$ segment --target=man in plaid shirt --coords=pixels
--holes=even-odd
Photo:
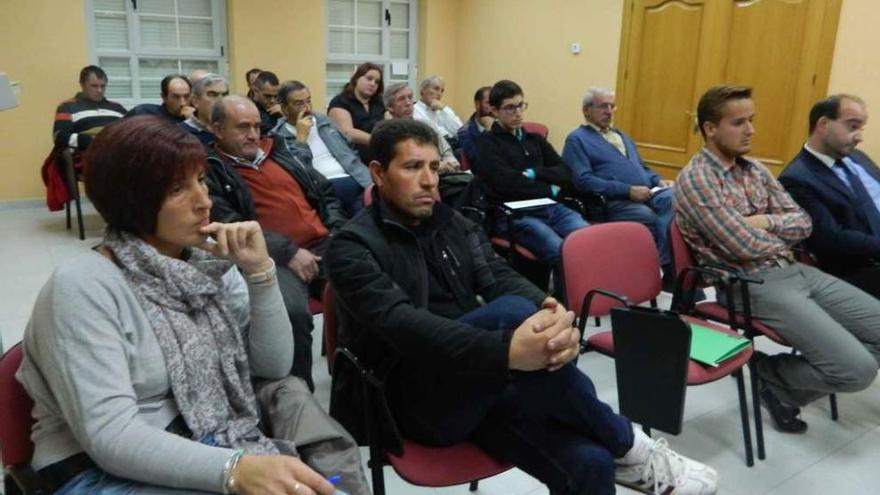
[[[799,433],[806,430],[807,424],[798,417],[800,407],[829,393],[858,391],[868,387],[876,379],[880,357],[880,302],[857,288],[819,270],[795,261],[791,247],[810,235],[811,219],[793,200],[763,164],[743,156],[751,150],[754,108],[750,87],[715,86],[701,97],[698,107],[698,123],[706,145],[682,171],[676,182],[674,208],[681,231],[699,263],[722,264],[763,280],[763,284],[751,284],[749,296],[752,314],[778,333],[800,353],[770,356],[756,352],[758,373],[762,384],[761,399],[780,431]],[[726,301],[724,290],[718,290],[719,302],[740,308],[741,300]]]

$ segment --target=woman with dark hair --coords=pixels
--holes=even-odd
[[[288,383],[294,348],[291,328],[258,222],[222,224],[210,221],[211,202],[204,180],[207,159],[199,140],[170,123],[146,116],[121,120],[105,128],[93,141],[86,157],[85,180],[87,194],[108,225],[101,245],[57,269],[40,293],[24,337],[24,359],[17,376],[34,400],[33,461],[45,493],[163,495],[197,493],[333,495],[332,483],[295,456],[310,460],[296,434],[280,439],[267,438],[258,427],[267,410],[259,408],[252,377]],[[321,413],[310,395],[301,406],[298,424]],[[353,493],[368,493],[359,465],[354,477],[345,473]]]
[[[362,160],[365,164],[369,162],[368,149],[370,134],[374,125],[384,119],[385,109],[382,99],[384,89],[382,68],[376,64],[367,62],[360,65],[344,88],[342,92],[331,100],[328,110],[328,115],[340,129],[355,145]]]

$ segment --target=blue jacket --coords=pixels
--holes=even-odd
[[[331,154],[340,164],[345,171],[360,185],[365,188],[373,183],[368,168],[360,159],[358,155],[352,148],[349,140],[325,114],[313,113],[316,120],[318,134],[324,142]],[[282,116],[269,134],[283,137],[289,153],[311,167],[313,155],[309,146],[296,140],[296,137],[286,128],[287,119]]]
[[[571,170],[575,187],[580,192],[601,194],[608,199],[629,199],[630,186],[640,186],[653,187],[659,184],[661,177],[652,171],[642,163],[634,142],[624,133],[616,129],[611,129],[622,137],[628,156],[623,156],[613,145],[608,142],[590,125],[582,125],[570,133],[566,139],[563,150],[562,159]]]
[[[476,113],[474,113],[457,132],[457,136],[459,144],[467,158],[471,163],[475,162],[477,158],[477,151],[476,142],[482,132],[479,129],[478,123],[476,121]]]
[[[802,149],[798,155],[788,164],[778,179],[794,199],[812,217],[813,227],[812,234],[807,240],[807,245],[816,255],[822,268],[832,274],[843,276],[871,263],[873,258],[880,260],[880,233],[872,233],[867,217],[848,187],[834,173],[831,169],[806,149]],[[880,172],[874,162],[861,151],[856,150],[849,157],[880,181]]]

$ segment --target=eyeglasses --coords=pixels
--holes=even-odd
[[[514,106],[513,104],[503,106],[499,109],[503,112],[508,114],[512,114],[519,110],[520,111],[524,111],[528,109],[528,102],[522,102]]]
[[[595,104],[591,105],[592,107],[603,110],[607,110],[614,111],[617,109],[617,105],[614,103],[606,103],[602,104]]]

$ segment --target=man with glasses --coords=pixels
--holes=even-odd
[[[257,75],[252,87],[250,97],[257,107],[259,111],[261,120],[260,128],[261,136],[266,136],[276,125],[278,120],[282,115],[281,106],[278,102],[279,85],[280,85],[278,77],[272,71],[262,71]]]
[[[641,223],[650,229],[656,242],[664,275],[664,287],[669,288],[672,278],[671,258],[668,242],[668,231],[672,218],[672,188],[674,181],[664,180],[643,163],[632,139],[621,131],[611,126],[616,109],[615,94],[609,89],[594,87],[587,91],[582,101],[582,110],[587,122],[570,133],[565,142],[562,155],[563,162],[571,169],[574,186],[579,192],[601,194],[606,198],[605,221],[631,221]]]
[[[503,80],[496,83],[490,90],[489,103],[496,120],[490,131],[482,134],[477,140],[477,158],[472,171],[487,184],[489,201],[495,203],[544,198],[556,199],[563,187],[571,188],[571,179],[569,170],[552,146],[540,135],[527,132],[522,128],[524,113],[528,106],[524,99],[522,88],[513,81]],[[563,239],[572,232],[588,225],[578,213],[558,203],[518,210],[520,214],[512,222],[513,234],[517,242],[534,253],[538,259],[553,267],[558,264]],[[507,220],[501,217],[493,228],[501,234],[509,234]]]
[[[333,186],[335,194],[349,215],[353,215],[363,207],[363,190],[372,183],[368,169],[353,149],[349,140],[327,116],[313,111],[310,90],[300,81],[285,81],[279,88],[278,99],[283,117],[279,119],[271,134],[282,137],[289,152],[303,164],[312,167],[328,179]]]

